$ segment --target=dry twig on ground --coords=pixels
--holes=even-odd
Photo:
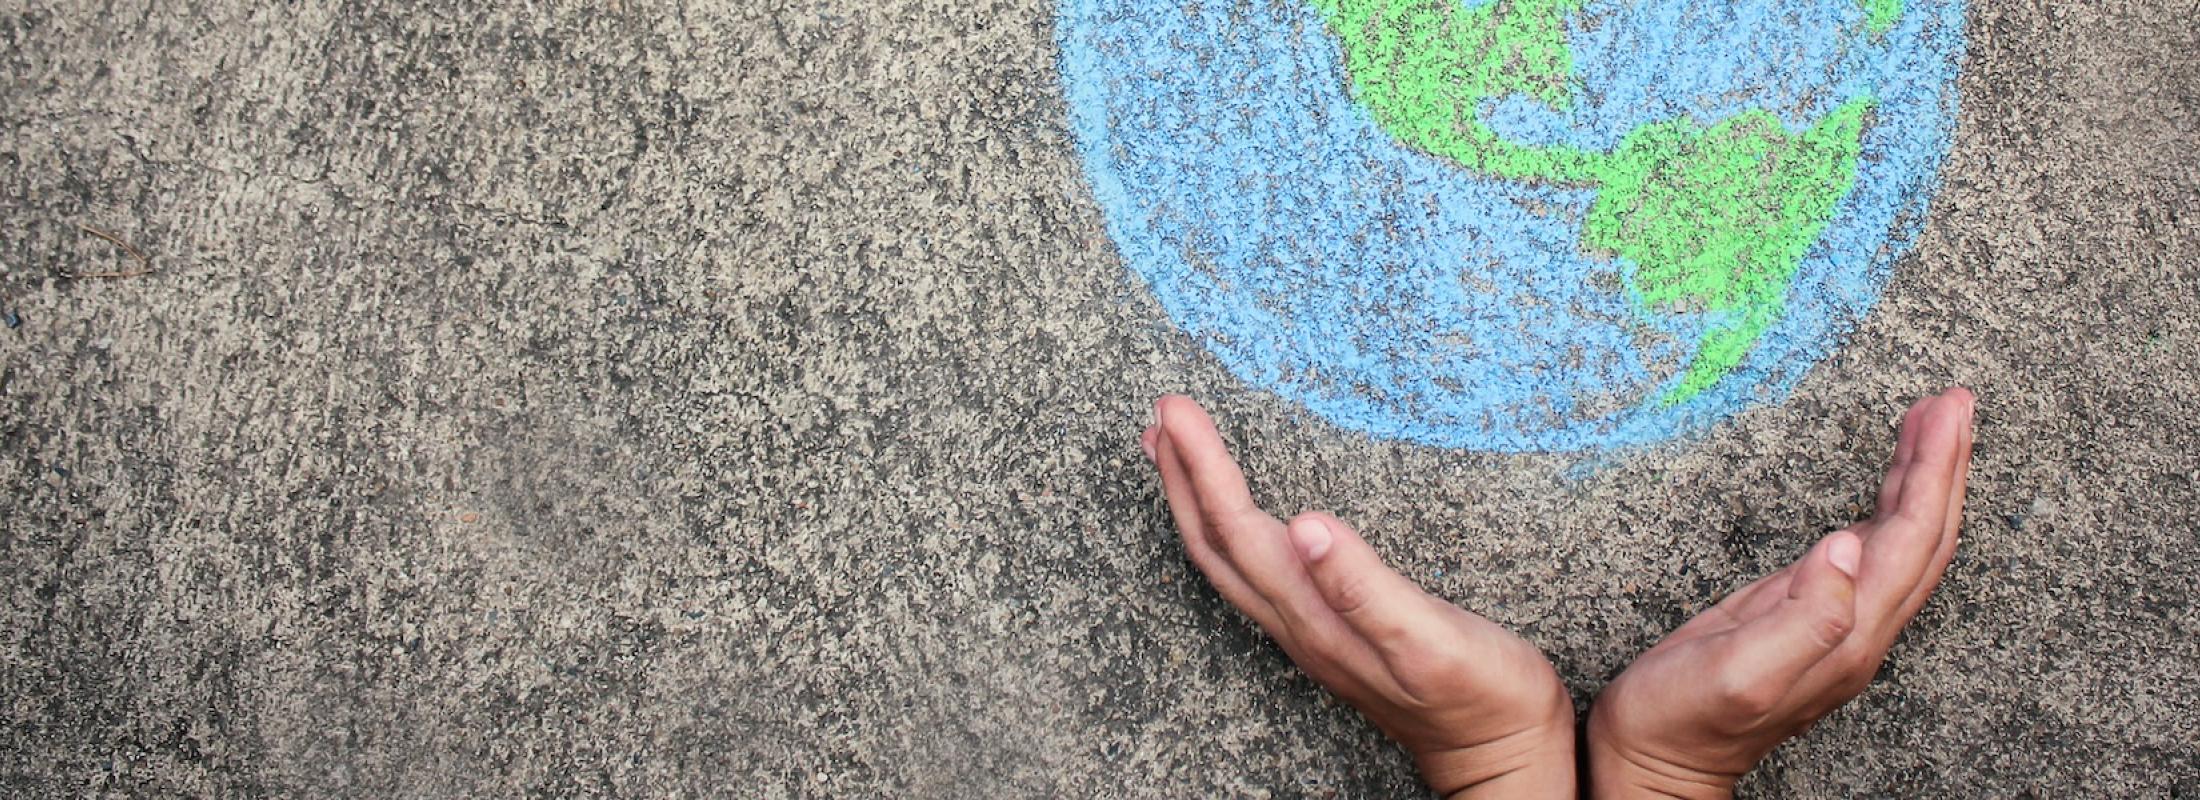
[[[134,270],[86,273],[77,273],[63,272],[62,277],[74,279],[100,279],[136,277],[152,273],[154,269],[148,257],[127,242],[115,235],[81,222],[75,222],[76,226],[87,233],[107,241],[119,247],[138,262],[138,268]]]

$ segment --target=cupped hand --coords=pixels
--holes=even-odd
[[[1956,389],[1915,403],[1906,416],[1874,517],[1824,538],[1798,561],[1734,593],[1648,650],[1606,688],[1591,710],[1587,743],[1591,785],[1597,797],[1727,797],[1738,779],[1784,741],[1859,694],[1873,677],[1898,635],[1935,589],[1957,546],[1970,458],[1975,399],[1967,390]]]
[[[1259,509],[1208,415],[1191,399],[1173,395],[1157,402],[1158,424],[1146,431],[1141,443],[1159,468],[1167,498],[1191,559],[1221,595],[1267,631],[1298,666],[1407,749],[1431,787],[1445,797],[1570,797],[1575,792],[1574,713],[1570,698],[1547,659],[1533,646],[1490,621],[1434,597],[1384,565],[1373,549],[1346,524],[1324,513],[1302,513],[1287,524]]]

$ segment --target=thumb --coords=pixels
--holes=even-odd
[[[1798,562],[1785,599],[1762,616],[1733,631],[1729,666],[1752,678],[1751,683],[1782,694],[1802,679],[1805,673],[1846,640],[1855,623],[1855,574],[1862,555],[1862,541],[1854,532],[1843,530],[1826,537]]]
[[[1428,597],[1418,586],[1386,566],[1376,552],[1351,527],[1327,514],[1308,512],[1292,519],[1288,528],[1291,542],[1325,603],[1353,629],[1377,648],[1388,660],[1389,654],[1414,643],[1427,627],[1423,622],[1428,611]]]

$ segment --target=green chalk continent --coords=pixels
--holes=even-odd
[[[1792,275],[1854,183],[1865,117],[1876,101],[1868,96],[1851,99],[1800,133],[1788,131],[1773,113],[1755,108],[1706,126],[1684,118],[1641,126],[1606,153],[1565,146],[1527,146],[1503,138],[1479,117],[1483,102],[1519,93],[1563,112],[1572,101],[1572,56],[1565,39],[1565,18],[1587,0],[1498,0],[1469,10],[1458,0],[1313,0],[1341,45],[1354,97],[1389,134],[1410,146],[1494,178],[1596,189],[1580,238],[1585,247],[1632,263],[1637,302],[1643,312],[1712,312],[1717,320],[1698,343],[1680,382],[1661,399],[1667,405],[1687,401],[1714,385],[1739,365],[1763,333],[1783,316]],[[1863,0],[1868,28],[1884,32],[1900,14],[1902,0]]]
[[[1873,33],[1883,33],[1890,29],[1894,22],[1898,20],[1903,6],[1903,0],[1863,0],[1866,12],[1867,25]]]

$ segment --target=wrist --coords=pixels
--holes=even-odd
[[[1436,795],[1450,800],[1481,798],[1577,798],[1579,773],[1576,751],[1576,724],[1571,700],[1561,690],[1540,721],[1472,747],[1415,753],[1415,763]]]
[[[1626,800],[1636,798],[1694,800],[1730,800],[1740,776],[1709,772],[1685,767],[1614,739],[1593,711],[1584,735],[1586,796],[1603,800]]]
[[[1570,725],[1562,728],[1525,731],[1481,745],[1469,751],[1454,751],[1418,756],[1415,760],[1424,778],[1439,797],[1449,800],[1472,800],[1479,798],[1578,798],[1575,744]]]

